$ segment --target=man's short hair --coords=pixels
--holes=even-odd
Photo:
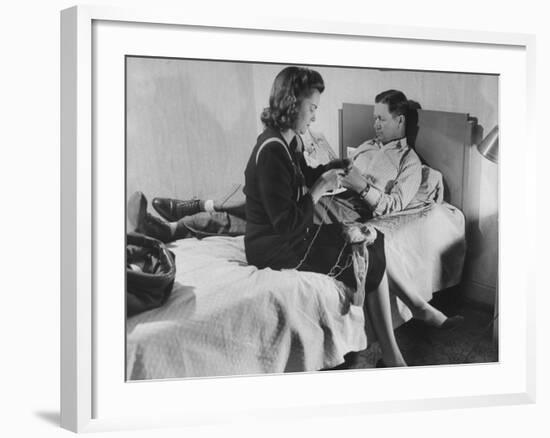
[[[378,94],[375,98],[375,103],[382,103],[388,105],[388,111],[394,116],[404,115],[406,120],[407,118],[409,107],[409,102],[407,98],[404,93],[398,90],[391,89]]]

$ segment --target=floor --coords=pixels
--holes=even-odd
[[[422,323],[412,320],[398,328],[395,333],[399,345],[405,359],[409,366],[416,366],[446,364],[477,363],[498,362],[498,348],[493,339],[493,317],[492,312],[467,303],[459,303],[451,296],[445,300],[436,298],[431,302],[448,315],[459,314],[463,315],[465,319],[462,325],[449,330],[444,330],[428,327]],[[380,357],[380,350],[375,346],[359,353],[345,368],[371,368]]]

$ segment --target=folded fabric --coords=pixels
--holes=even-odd
[[[413,199],[406,208],[412,208],[423,204],[436,203],[442,203],[444,196],[444,187],[442,173],[426,165],[422,165],[422,178],[420,186],[416,194]]]

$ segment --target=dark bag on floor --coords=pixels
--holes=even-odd
[[[127,234],[126,247],[126,300],[127,316],[129,317],[145,311],[162,306],[170,296],[174,285],[176,269],[175,264],[175,256],[162,242],[147,236],[139,234]]]

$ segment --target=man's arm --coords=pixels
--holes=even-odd
[[[413,151],[410,151],[405,158],[397,178],[393,182],[391,189],[386,193],[374,187],[370,188],[369,192],[374,191],[372,199],[376,196],[378,198],[376,204],[371,204],[374,216],[379,216],[391,214],[405,209],[414,197],[420,187],[422,174],[421,169],[421,162]]]
[[[416,160],[412,159],[406,161],[394,182],[392,187],[388,194],[379,190],[375,187],[371,187],[369,191],[373,191],[373,200],[375,195],[379,199],[376,203],[371,205],[374,216],[381,216],[394,213],[405,209],[414,198],[422,180],[422,170],[420,161],[415,156]]]
[[[363,199],[368,205],[374,216],[386,215],[403,210],[412,200],[420,187],[421,181],[421,162],[412,149],[404,158],[400,166],[399,172],[396,178],[392,183],[391,188],[386,187],[385,192],[369,183],[369,177],[362,174],[358,167],[354,166],[344,180],[343,185],[359,193]]]

